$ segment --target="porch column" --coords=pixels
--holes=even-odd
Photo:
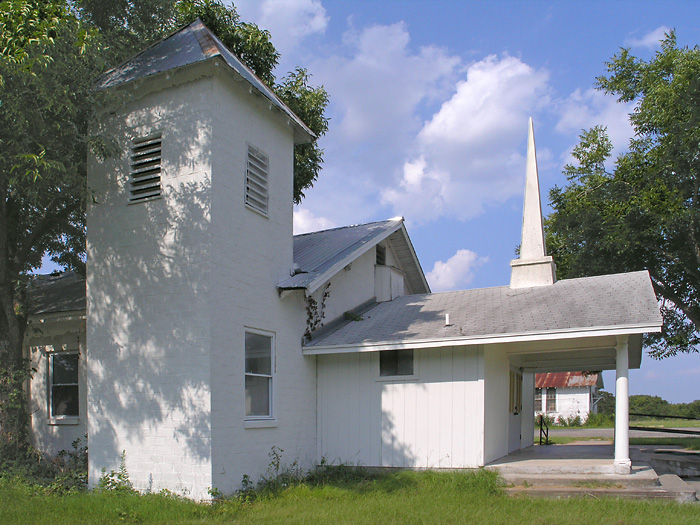
[[[616,404],[615,427],[615,451],[614,468],[616,473],[623,474],[629,474],[631,470],[631,462],[629,456],[629,383],[628,376],[629,372],[628,355],[628,336],[620,336],[617,338],[616,353]]]

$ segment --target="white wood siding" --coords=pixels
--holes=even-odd
[[[405,380],[379,379],[379,354],[371,353],[318,356],[318,427],[319,461],[377,466],[451,468],[483,466],[483,384],[479,375],[480,352],[476,347],[415,350],[414,361],[415,378]]]

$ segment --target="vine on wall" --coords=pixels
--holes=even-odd
[[[329,281],[324,288],[320,304],[311,295],[307,297],[307,308],[306,306],[307,318],[306,330],[304,333],[304,341],[310,341],[312,332],[323,325],[323,320],[325,317],[325,305],[330,293],[330,288],[331,284]]]

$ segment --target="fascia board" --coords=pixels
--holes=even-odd
[[[306,295],[309,296],[319,289],[322,285],[328,281],[337,273],[345,267],[366,253],[380,242],[387,238],[403,226],[403,221],[397,221],[396,227],[389,229],[372,239],[372,241],[365,243],[349,254],[346,257],[312,280],[306,288]]]
[[[426,278],[423,270],[414,248],[404,224],[402,222],[402,233],[406,242],[408,246],[414,262],[419,271],[420,276],[427,293],[431,293],[431,290]]]
[[[85,310],[74,310],[76,311],[59,312],[43,314],[33,314],[29,316],[28,321],[35,323],[47,323],[71,321],[79,321],[87,319]]]
[[[483,345],[490,344],[574,339],[582,337],[598,337],[661,332],[661,325],[644,325],[610,326],[579,329],[508,334],[436,339],[425,339],[406,342],[390,341],[371,343],[364,343],[353,345],[322,345],[303,348],[303,355],[318,355],[348,353],[358,353],[394,350]]]

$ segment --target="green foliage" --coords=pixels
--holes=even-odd
[[[697,351],[700,340],[700,162],[697,152],[700,134],[700,48],[678,48],[672,32],[662,42],[662,48],[650,62],[636,58],[624,49],[607,64],[608,74],[597,79],[597,88],[616,97],[622,102],[635,102],[635,108],[630,117],[635,131],[627,152],[619,156],[610,169],[612,145],[604,128],[598,126],[582,133],[579,144],[572,153],[577,163],[565,167],[567,186],[553,188],[549,194],[553,212],[546,222],[548,249],[558,263],[558,276],[565,278],[649,269],[664,317],[663,333],[647,339],[651,355],[658,358]]]
[[[65,14],[65,2],[61,1],[41,0],[5,0],[0,2],[0,61],[5,64],[21,67],[30,72],[35,65],[46,65],[50,58],[43,53],[44,47],[49,44],[53,43],[53,37],[58,26]],[[0,85],[4,79],[0,73]]]
[[[596,414],[590,414],[583,426],[596,428],[605,427],[605,428],[614,427],[615,422],[614,414],[602,413]]]
[[[109,491],[120,493],[136,493],[136,492],[129,478],[125,463],[125,451],[123,451],[120,457],[120,465],[118,471],[110,470],[108,473],[104,467],[102,469],[102,474],[98,482],[98,490]]]
[[[596,405],[598,414],[603,415],[613,415],[614,417],[616,404],[615,397],[613,394],[603,390],[599,390],[597,394],[600,399]]]

